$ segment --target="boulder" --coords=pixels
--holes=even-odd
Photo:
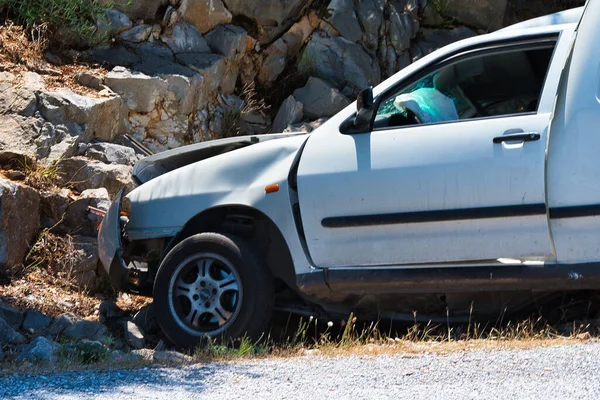
[[[48,327],[52,321],[52,317],[46,315],[40,312],[33,310],[27,310],[24,315],[24,319],[22,324],[21,329],[26,330],[40,331]]]
[[[49,334],[55,336],[60,335],[67,328],[74,325],[81,320],[81,318],[71,313],[65,313],[60,315],[54,319],[49,328]]]
[[[122,131],[127,112],[120,97],[116,96],[104,98],[94,98],[78,95],[67,89],[51,93],[45,92],[39,94],[39,110],[46,120],[56,125],[60,124],[65,125],[71,129],[78,130],[71,125],[76,124],[83,133],[83,141],[88,142],[95,138],[106,141],[115,140]]]
[[[210,53],[211,51],[206,41],[200,32],[195,26],[185,22],[179,22],[173,27],[168,29],[161,37],[161,39],[175,54],[180,53],[192,52],[203,53]]]
[[[5,72],[4,75],[0,77],[0,115],[9,114],[19,114],[25,116],[31,116],[35,113],[37,102],[34,92],[20,85],[15,87],[14,80],[14,75]]]
[[[181,53],[176,56],[176,61],[198,73],[202,76],[204,81],[203,86],[203,90],[207,93],[201,98],[206,98],[209,93],[215,94],[221,86],[223,81],[226,67],[226,58],[223,56],[215,54],[197,53]],[[199,108],[207,101],[199,101]]]
[[[124,326],[125,338],[126,342],[134,349],[140,349],[144,348],[145,344],[145,339],[143,331],[132,321],[127,321]]]
[[[110,143],[92,143],[85,151],[85,156],[89,158],[109,164],[132,165],[137,161],[137,157],[133,148],[121,145]]]
[[[83,191],[77,200],[68,205],[64,220],[64,224],[69,231],[80,235],[93,236],[97,234],[97,227],[103,218],[89,211],[88,208],[89,206],[107,211],[111,203],[108,191],[104,188],[88,189]]]
[[[69,339],[78,340],[86,339],[94,341],[102,339],[107,332],[107,328],[103,325],[97,322],[84,320],[80,320],[74,324],[66,327],[62,333],[63,336]]]
[[[102,90],[103,83],[103,79],[99,76],[89,73],[84,72],[77,74],[76,79],[79,84],[83,86],[91,88],[97,90]]]
[[[29,250],[29,246],[34,240],[40,225],[40,197],[37,191],[27,186],[5,180],[0,177],[0,272],[9,272],[15,267],[22,263]]]
[[[104,324],[108,321],[116,319],[123,317],[126,313],[113,301],[109,300],[105,300],[99,305],[100,322]]]
[[[60,345],[57,343],[42,336],[37,337],[23,349],[21,353],[17,358],[18,361],[27,361],[38,364],[55,364],[58,360],[58,353],[60,349]]]
[[[56,225],[65,217],[69,204],[68,189],[64,189],[58,192],[52,191],[40,191],[41,222],[43,228],[50,228]]]
[[[97,270],[98,272],[99,258],[97,238],[78,235],[73,237],[74,254],[72,254],[74,261],[71,271],[67,271],[72,281],[80,288],[86,290],[93,290],[97,288],[99,284]]]
[[[138,0],[134,1],[128,0],[115,0],[111,3],[115,8],[127,15],[131,20],[152,20],[156,18],[159,7],[165,3],[164,0]]]
[[[410,48],[411,41],[416,35],[419,29],[418,16],[416,12],[413,13],[405,9],[405,2],[393,2],[390,6],[390,24],[389,33],[390,41],[396,52],[399,54]]]
[[[380,30],[384,21],[384,2],[380,0],[361,0],[356,5],[356,12],[364,31],[364,40],[368,47],[375,50],[378,47]]]
[[[287,30],[294,22],[296,18],[300,15],[303,8],[309,3],[304,0],[289,0],[285,1],[273,0],[252,1],[244,0],[223,0],[224,4],[234,17],[238,16],[242,16],[252,21],[255,25],[257,29],[256,34],[260,44],[268,43]]]
[[[22,313],[17,309],[8,305],[0,300],[0,319],[4,320],[12,329],[19,329],[23,321],[24,317]]]
[[[330,17],[329,21],[334,28],[344,37],[350,41],[357,42],[362,39],[362,30],[357,16],[354,9],[354,0],[332,0],[329,4],[327,8],[330,13]]]
[[[102,162],[79,157],[70,158],[61,160],[56,166],[61,174],[58,183],[63,186],[69,186],[80,192],[82,192],[87,189],[102,187],[106,188],[111,197],[115,195],[124,186],[131,190],[135,187],[131,179],[131,167],[117,164],[107,164]]]
[[[26,342],[26,338],[9,325],[4,319],[0,318],[0,347],[6,344],[20,344]]]
[[[40,137],[35,125],[24,124],[22,120],[9,115],[0,115],[0,165],[6,165],[16,159],[22,160],[23,158],[36,159],[37,157],[38,147],[35,140]]]
[[[112,37],[132,27],[133,24],[129,17],[116,9],[110,8],[105,11],[105,13],[103,17],[98,18],[96,35],[101,38],[108,37]]]
[[[188,355],[174,351],[168,351],[165,350],[161,351],[155,351],[153,357],[154,361],[160,364],[172,365],[176,365],[180,364],[189,363],[193,361],[192,357]]]
[[[183,20],[195,26],[203,34],[211,30],[218,25],[229,24],[232,20],[232,15],[221,0],[182,0],[178,10]]]
[[[157,103],[164,95],[167,89],[167,84],[164,80],[157,77],[149,76],[139,72],[134,72],[122,67],[116,67],[105,76],[105,83],[110,89],[119,94],[130,110],[141,113],[148,113],[154,110]]]
[[[221,93],[230,94],[234,92],[239,72],[240,63],[246,54],[247,48],[248,36],[245,30],[239,27],[232,25],[220,25],[209,33],[206,37],[208,44],[213,52],[222,55],[226,57],[226,66],[223,77],[221,81]]]
[[[87,52],[83,53],[82,58],[85,61],[97,63],[106,67],[114,67],[118,66],[124,68],[129,68],[141,62],[141,57],[126,47],[119,45],[104,44],[104,45],[97,46]]]
[[[150,36],[152,32],[152,26],[145,24],[140,24],[120,34],[119,38],[124,41],[136,43],[140,43],[146,41]]]
[[[276,133],[281,132],[290,124],[294,124],[301,121],[303,117],[303,104],[295,99],[293,95],[290,95],[282,104],[278,111],[273,124],[272,131]]]
[[[330,117],[334,115],[345,107],[351,102],[338,90],[326,82],[320,79],[311,77],[303,88],[298,89],[294,91],[294,96],[299,102],[303,104],[303,112],[306,117],[313,119],[324,117]]]
[[[459,22],[468,26],[489,31],[500,29],[503,25],[505,12],[507,8],[508,0],[445,0],[443,4],[437,11],[446,17],[451,17]]]
[[[160,327],[154,313],[154,307],[152,303],[142,307],[134,316],[133,321],[142,331],[148,334],[156,334],[160,332]]]
[[[315,32],[304,51],[298,67],[300,72],[320,78],[328,81],[336,87],[341,89],[348,85],[348,92],[354,94],[368,86],[376,86],[380,80],[380,70],[377,60],[372,58],[360,45],[349,41],[342,37],[329,38],[324,32]]]

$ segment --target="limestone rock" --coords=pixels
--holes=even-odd
[[[133,72],[122,67],[116,67],[108,73],[105,79],[105,84],[114,91],[120,95],[130,110],[142,113],[149,113],[154,109],[158,100],[163,96],[167,89],[167,85],[165,81],[157,77],[150,76],[137,72]]]
[[[8,305],[0,300],[0,319],[2,319],[13,329],[18,329],[21,325],[24,318],[23,314],[17,309]]]
[[[16,359],[20,361],[26,360],[33,363],[52,364],[58,361],[58,353],[60,349],[60,345],[57,343],[42,336],[38,336],[29,345],[24,348],[22,352]]]
[[[112,143],[99,142],[91,144],[85,151],[85,156],[89,158],[104,162],[110,164],[132,165],[137,161],[137,157],[133,148]]]
[[[355,42],[359,41],[362,37],[362,31],[356,14],[354,8],[354,0],[332,0],[328,6],[328,11],[331,13],[330,22],[335,29],[344,37],[349,40]]]
[[[99,285],[97,271],[99,263],[99,259],[97,239],[93,237],[75,236],[73,239],[75,261],[71,271],[68,272],[72,280],[82,289],[93,290]],[[97,339],[89,338],[95,340]]]
[[[135,349],[139,349],[144,348],[145,344],[145,339],[143,331],[132,321],[127,321],[124,328],[125,334],[125,339],[129,345]]]
[[[21,327],[22,329],[27,330],[39,331],[48,327],[52,321],[52,317],[46,315],[37,311],[33,310],[27,310],[24,315],[24,320]]]
[[[97,189],[88,189],[83,191],[78,199],[68,205],[64,220],[65,225],[69,231],[82,235],[93,236],[97,233],[96,229],[103,218],[87,210],[89,206],[104,210],[107,210],[110,205],[110,198],[106,188],[99,188]]]
[[[8,181],[0,178],[0,270],[9,271],[23,262],[40,224],[40,197],[37,191],[27,186]]]
[[[49,334],[54,336],[59,335],[67,328],[74,325],[81,320],[81,318],[71,313],[64,313],[55,318],[49,328]]]
[[[369,48],[376,49],[379,41],[379,33],[384,21],[384,11],[383,2],[380,0],[361,0],[356,5],[356,13],[364,30],[365,36],[365,42]]]
[[[67,211],[69,204],[68,190],[65,189],[58,192],[52,191],[41,191],[40,196],[41,218],[42,228],[49,228],[55,226],[63,217]]]
[[[120,34],[120,39],[124,41],[138,43],[146,41],[150,36],[152,32],[152,26],[145,24],[140,24]]]
[[[179,12],[183,19],[187,22],[194,25],[203,34],[211,30],[218,25],[227,24],[231,23],[232,19],[232,15],[227,9],[221,0],[182,0],[179,8]]]
[[[38,147],[36,144],[36,138],[39,136],[35,125],[26,124],[19,120],[15,117],[7,115],[0,115],[0,165],[5,165],[15,159],[20,159],[27,158],[36,160],[37,156]]]
[[[161,37],[161,39],[175,54],[180,53],[192,52],[203,53],[210,53],[211,51],[206,41],[200,32],[195,26],[185,22],[179,22],[174,27],[167,30]]]
[[[62,124],[68,126],[75,123],[83,132],[83,141],[88,142],[95,138],[107,141],[114,140],[122,131],[126,113],[121,98],[117,96],[97,99],[78,95],[67,89],[64,89],[56,92],[39,94],[40,111],[44,118],[55,125]]]
[[[306,117],[314,119],[322,117],[331,117],[351,103],[341,92],[324,81],[320,79],[311,77],[305,87],[294,91],[294,96],[299,102],[303,104],[303,112]]]
[[[328,81],[340,90],[347,84],[350,93],[355,94],[367,86],[374,86],[380,82],[380,70],[377,60],[372,58],[360,45],[349,41],[342,37],[329,38],[324,32],[315,32],[303,53],[298,68],[302,72]]]
[[[101,162],[78,157],[74,157],[62,160],[57,164],[57,168],[61,173],[59,181],[60,185],[68,185],[81,192],[87,189],[102,187],[106,188],[112,197],[125,185],[130,191],[134,186],[131,180],[131,167],[123,165],[113,164],[108,164]]]
[[[89,321],[85,320],[81,320],[72,325],[68,326],[61,334],[67,338],[77,340],[85,339],[92,340],[100,340],[107,333],[107,328],[103,325],[97,322]]]
[[[19,333],[7,323],[4,319],[0,318],[0,347],[6,344],[18,344],[26,342],[25,337]]]
[[[257,38],[261,44],[267,43],[271,41],[289,28],[307,3],[305,0],[288,0],[284,1],[276,0],[249,1],[247,0],[223,0],[223,2],[233,16],[243,16],[255,22],[258,29]]]
[[[111,37],[116,35],[132,27],[132,22],[129,17],[116,9],[110,8],[105,11],[105,16],[99,18],[97,24],[97,29],[96,36],[102,37],[105,35]]]
[[[293,95],[291,95],[287,98],[286,98],[279,109],[274,121],[272,131],[276,133],[281,132],[290,124],[294,124],[301,121],[303,117],[303,104],[295,99]]]

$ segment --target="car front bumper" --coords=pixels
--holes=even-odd
[[[120,219],[121,208],[124,195],[124,188],[117,195],[107,212],[102,222],[98,235],[98,243],[99,257],[105,270],[108,274],[111,283],[117,290],[126,291],[130,290],[129,276],[131,272],[123,258],[122,235]]]

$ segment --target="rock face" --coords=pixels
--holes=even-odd
[[[321,79],[311,77],[305,87],[298,89],[294,92],[294,96],[303,106],[303,114],[312,119],[317,119],[323,117],[328,117],[332,116],[351,103],[342,93]]]
[[[15,267],[22,263],[37,232],[40,226],[40,197],[37,191],[27,186],[8,181],[0,178],[0,272],[10,271]]]

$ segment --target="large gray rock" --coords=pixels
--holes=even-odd
[[[157,12],[160,6],[167,2],[163,0],[137,0],[133,1],[129,0],[114,0],[112,2],[113,6],[128,16],[131,20],[152,20],[157,16]]]
[[[299,102],[303,104],[303,112],[306,117],[313,119],[324,117],[331,117],[351,103],[341,92],[326,82],[318,78],[311,77],[303,88],[298,89],[294,91],[294,96]]]
[[[105,163],[80,157],[75,157],[62,160],[56,165],[61,174],[58,183],[64,186],[69,186],[80,192],[82,192],[87,189],[102,187],[106,188],[111,196],[116,195],[121,188],[125,186],[130,190],[133,189],[134,185],[131,179],[131,167],[123,165]]]
[[[110,164],[132,165],[137,161],[137,157],[133,148],[112,143],[93,143],[86,149],[85,154],[86,157]]]
[[[75,259],[70,271],[66,271],[71,280],[80,288],[84,290],[96,290],[99,284],[98,270],[99,262],[99,257],[97,241],[94,237],[74,236],[73,239],[74,252],[71,256]],[[89,339],[98,340],[93,338]]]
[[[146,41],[150,37],[152,30],[152,26],[147,24],[140,24],[120,34],[120,40],[131,42],[138,43]]]
[[[361,0],[356,5],[356,13],[364,30],[365,36],[365,43],[372,49],[376,49],[379,43],[379,33],[384,21],[384,2],[381,0]]]
[[[115,140],[122,131],[126,115],[126,110],[120,97],[116,96],[101,98],[94,98],[78,95],[67,89],[56,92],[39,94],[39,105],[40,111],[46,120],[56,125],[61,124],[68,126],[75,123],[83,132],[83,141],[88,142],[95,138],[106,141]]]
[[[23,263],[26,256],[38,230],[40,225],[40,197],[37,191],[29,187],[9,181],[0,178],[0,271],[10,271],[15,267]]]
[[[185,22],[179,22],[173,27],[168,29],[161,37],[161,39],[175,54],[180,53],[192,52],[203,53],[210,53],[211,51],[206,41],[200,32],[195,26]]]
[[[362,31],[356,14],[354,8],[354,0],[332,0],[328,6],[328,10],[331,14],[330,21],[332,25],[342,36],[351,41],[356,42],[362,39]]]
[[[33,310],[27,310],[24,315],[24,320],[22,324],[21,329],[25,330],[29,330],[38,331],[44,329],[48,327],[52,321],[52,317],[46,315],[40,312]]]
[[[84,320],[81,320],[72,325],[68,326],[62,333],[63,336],[70,339],[79,340],[85,339],[92,340],[99,340],[103,338],[107,331],[107,328],[103,325],[97,322]]]
[[[71,313],[64,313],[55,318],[49,328],[49,334],[53,336],[60,335],[67,328],[74,325],[81,320],[81,318]]]
[[[145,339],[143,331],[132,321],[127,321],[124,326],[125,336],[125,340],[131,347],[135,349],[139,349],[144,348],[145,344]]]
[[[38,147],[35,141],[39,136],[35,125],[26,124],[21,120],[16,117],[8,115],[0,115],[0,165],[5,165],[15,159],[21,160],[24,158],[33,159],[37,159]]]
[[[105,11],[105,16],[99,18],[97,24],[97,30],[96,35],[102,38],[105,36],[111,37],[116,35],[132,27],[133,26],[132,22],[129,17],[116,9],[110,8]]]
[[[63,219],[67,211],[69,204],[68,190],[65,189],[58,192],[54,191],[40,191],[40,196],[41,218],[42,228],[50,228],[54,226]]]
[[[405,4],[402,0],[397,2],[393,2],[390,6],[390,23],[389,34],[391,43],[398,54],[399,54],[410,48],[410,40],[415,37],[419,29],[418,16],[416,12],[411,12],[405,9]]]
[[[413,44],[411,48],[411,52],[413,57],[413,62],[429,54],[438,49],[456,41],[475,36],[477,34],[468,28],[462,27],[449,30],[441,29],[429,29],[423,28],[419,37]]]
[[[221,91],[226,94],[231,94],[235,89],[239,72],[239,68],[240,62],[246,54],[247,48],[248,36],[245,30],[239,27],[232,25],[220,25],[208,34],[206,37],[208,43],[213,52],[226,57],[227,61],[225,72],[221,84]]]
[[[25,347],[17,358],[18,361],[27,361],[38,364],[40,363],[45,364],[55,364],[58,360],[58,353],[60,349],[60,345],[57,343],[42,336],[38,336],[29,345]]]
[[[105,84],[115,92],[120,95],[130,110],[142,113],[149,113],[154,109],[157,103],[164,95],[167,89],[167,84],[163,79],[146,75],[138,72],[134,72],[122,67],[116,67],[108,73],[105,79]]]
[[[0,318],[0,347],[6,344],[18,344],[26,342],[26,338],[10,326],[4,319]]]
[[[110,198],[106,188],[99,188],[97,189],[88,189],[83,191],[78,199],[69,204],[64,219],[64,224],[69,232],[76,233],[80,235],[95,236],[97,227],[101,221],[101,217],[89,211],[88,207],[92,207],[104,210],[107,210],[110,205]]]
[[[181,53],[176,56],[177,61],[189,68],[202,75],[204,82],[203,87],[206,93],[202,98],[206,98],[209,93],[215,94],[221,86],[223,81],[226,68],[226,59],[224,56],[215,54],[195,53]],[[199,109],[207,102],[201,100],[199,103]]]
[[[27,116],[32,116],[36,109],[36,98],[34,92],[34,90],[43,88],[43,81],[41,87],[28,87],[27,81],[32,79],[33,75],[39,77],[39,75],[31,72],[27,73],[24,85],[16,85],[16,78],[13,74],[6,72],[0,72],[0,115],[11,113]]]
[[[160,332],[160,327],[156,318],[154,311],[154,307],[152,303],[142,307],[134,316],[133,321],[142,331],[148,334],[156,334]]]
[[[272,131],[276,133],[281,132],[290,124],[294,124],[301,121],[303,117],[303,104],[295,99],[293,95],[291,95],[287,98],[286,98],[279,109],[274,121]]]
[[[244,0],[223,0],[224,3],[229,11],[235,16],[243,16],[255,22],[257,26],[257,38],[261,44],[270,42],[290,27],[298,16],[303,8],[308,2],[304,0],[285,0],[287,1],[273,0],[252,1]]]
[[[338,88],[354,95],[367,86],[374,86],[380,82],[380,70],[377,60],[372,58],[360,45],[349,41],[341,37],[330,38],[323,32],[315,32],[304,51],[298,68],[303,73],[321,78],[328,81]]]
[[[226,8],[221,0],[182,0],[178,10],[183,19],[187,22],[194,25],[203,34],[211,30],[216,26],[231,23],[232,19],[232,14]]]
[[[487,31],[499,29],[503,26],[505,12],[507,8],[508,0],[446,0],[442,2],[442,5],[436,10],[444,16],[453,18],[463,24],[476,28],[482,29]]]
[[[17,309],[8,305],[0,300],[0,319],[2,319],[12,328],[16,330],[20,327],[24,318],[23,314]]]

